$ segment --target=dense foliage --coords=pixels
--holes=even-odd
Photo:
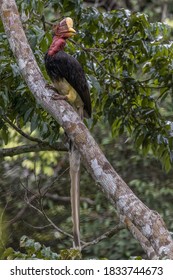
[[[171,36],[171,29],[168,25],[158,22],[151,23],[146,14],[134,12],[124,9],[108,11],[99,10],[91,6],[84,7],[79,0],[63,1],[21,1],[17,1],[26,34],[38,63],[46,79],[48,79],[44,66],[44,54],[50,45],[52,38],[51,26],[55,22],[65,16],[71,16],[74,20],[75,27],[78,31],[78,36],[68,42],[66,51],[74,55],[82,64],[87,76],[91,91],[93,111],[92,119],[86,123],[96,139],[115,168],[146,204],[163,214],[168,223],[169,229],[173,228],[172,222],[170,218],[172,189],[171,184],[172,176],[164,173],[160,165],[168,172],[172,167],[173,155],[172,92],[173,56]],[[56,228],[50,227],[48,216],[59,227],[66,231],[71,232],[69,189],[65,186],[69,185],[68,170],[68,157],[65,153],[43,151],[5,159],[1,167],[1,173],[4,174],[0,180],[1,188],[1,215],[10,228],[16,228],[16,235],[10,235],[7,228],[8,240],[1,241],[2,252],[6,244],[17,248],[21,235],[28,233],[32,237],[53,247],[55,251],[71,246],[71,240],[65,236],[57,232]],[[44,142],[50,145],[59,142],[63,142],[63,131],[59,126],[36,102],[23,81],[0,22],[0,58],[1,62],[0,75],[0,118],[1,147],[11,147],[34,143],[39,144]],[[116,214],[111,205],[107,206],[107,202],[103,195],[99,193],[83,169],[81,181],[83,200],[81,204],[81,231],[83,240],[91,240],[106,231],[109,227],[114,226]],[[85,249],[84,257],[92,256],[114,258],[124,258],[141,253],[134,240],[126,242],[129,237],[127,231],[121,231],[116,237]],[[156,162],[155,158],[161,162]]]

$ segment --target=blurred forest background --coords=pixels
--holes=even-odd
[[[172,43],[173,9],[172,1],[156,0],[87,1],[73,0],[50,1],[42,0],[17,0],[23,25],[30,44],[39,65],[46,79],[48,79],[44,66],[44,54],[50,45],[52,37],[50,25],[66,16],[71,16],[74,20],[74,28],[78,30],[78,36],[69,41],[66,51],[74,55],[83,66],[91,89],[93,109],[93,117],[87,124],[92,134],[110,162],[118,173],[131,188],[136,195],[150,208],[159,212],[163,218],[169,230],[173,232],[173,204],[172,139],[173,57]],[[72,245],[72,239],[65,234],[58,232],[57,227],[71,234],[72,230],[70,203],[70,188],[68,154],[63,144],[64,135],[62,130],[49,115],[40,108],[33,98],[22,79],[6,38],[1,21],[0,22],[0,117],[0,155],[1,159],[0,172],[0,258],[7,258],[10,254],[21,251],[18,257],[29,258],[35,256],[43,258],[56,258],[62,249],[69,249]],[[114,208],[99,190],[83,167],[81,173],[81,239],[88,243],[113,228],[119,222]],[[94,245],[87,246],[82,252],[82,259],[92,258],[125,259],[136,256],[145,257],[141,248],[128,231],[124,229],[117,234]],[[3,157],[6,148],[21,147],[28,153],[15,154],[17,150],[7,150],[7,157]],[[60,146],[63,151],[58,151],[56,144]]]

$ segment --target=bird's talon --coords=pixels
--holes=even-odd
[[[67,96],[61,95],[58,93],[54,93],[56,94],[53,94],[51,99],[56,100],[66,100],[67,101],[68,100]]]
[[[45,86],[47,88],[52,90],[58,94],[57,89],[52,85],[47,83]]]
[[[64,100],[68,101],[68,100],[67,96],[61,95],[59,93],[56,88],[52,85],[47,83],[45,86],[45,87],[54,91],[55,92],[51,97],[51,99],[56,100]]]

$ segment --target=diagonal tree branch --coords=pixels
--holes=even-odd
[[[68,150],[63,143],[61,143],[49,144],[48,142],[40,140],[39,138],[33,137],[25,133],[22,129],[17,126],[10,120],[4,114],[3,118],[8,124],[22,136],[28,140],[33,141],[31,142],[35,142],[38,144],[34,144],[22,145],[17,147],[0,149],[0,158],[2,157],[19,155],[20,154],[32,152],[49,151],[54,151],[52,150],[61,151],[68,151]]]
[[[151,210],[138,199],[126,184],[115,171],[102,152],[84,124],[70,105],[63,100],[55,101],[50,98],[54,91],[46,89],[46,83],[36,62],[23,30],[18,11],[14,0],[0,0],[0,11],[5,30],[12,50],[15,56],[21,72],[28,86],[38,102],[45,110],[51,114],[54,118],[64,129],[71,140],[72,140],[82,156],[83,164],[96,182],[98,187],[101,189],[112,203],[118,210],[120,214],[127,217],[149,242],[150,245],[160,258],[168,258],[173,259],[173,241],[162,219],[159,214]]]
[[[124,222],[126,226],[135,238],[137,240],[138,240],[141,245],[141,246],[146,253],[147,251],[147,254],[148,258],[153,260],[154,259],[159,259],[159,255],[157,254],[156,253],[148,240],[138,229],[129,219],[125,217]]]
[[[15,130],[22,136],[29,140],[34,142],[43,143],[43,141],[38,138],[34,137],[31,136],[25,133],[22,129],[17,126],[8,118],[4,115],[2,118]]]

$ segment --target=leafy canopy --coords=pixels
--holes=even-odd
[[[66,51],[72,54],[80,61],[86,73],[91,90],[93,110],[93,117],[90,126],[94,126],[99,121],[108,122],[114,138],[124,133],[133,139],[137,149],[142,149],[144,154],[151,153],[161,161],[167,171],[171,168],[173,156],[172,125],[172,94],[173,54],[172,41],[170,40],[171,30],[167,25],[160,23],[150,23],[146,15],[139,13],[131,13],[127,10],[117,10],[109,12],[103,12],[91,7],[84,8],[80,0],[62,1],[18,1],[17,2],[27,37],[40,67],[46,79],[48,79],[44,66],[44,54],[52,41],[51,28],[46,22],[54,22],[65,16],[71,16],[74,20],[75,28],[79,31],[74,40],[69,41]],[[31,133],[36,130],[40,138],[53,143],[59,139],[59,127],[55,122],[35,101],[24,82],[11,52],[1,22],[0,24],[0,45],[1,53],[0,84],[0,113],[2,117],[0,123],[1,135],[5,144],[8,144],[9,132],[6,117],[16,124],[16,118],[22,129],[29,125]]]

